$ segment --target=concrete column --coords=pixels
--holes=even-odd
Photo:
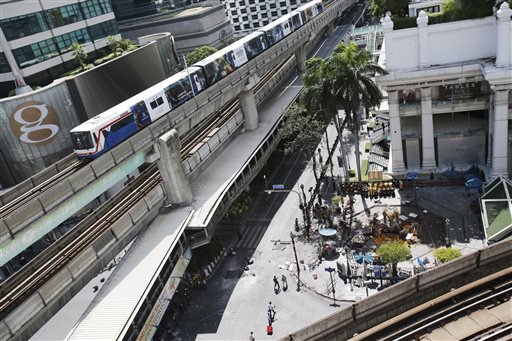
[[[512,65],[512,42],[511,21],[512,11],[509,6],[508,2],[503,2],[500,8],[497,12],[498,23],[497,26],[497,48],[496,61],[495,63],[497,67],[502,67]]]
[[[167,196],[166,201],[166,205],[187,205],[191,203],[193,198],[192,192],[188,178],[183,168],[180,152],[181,148],[178,133],[174,128],[157,139],[157,144],[160,156],[158,163],[158,166],[162,177],[165,190]]]
[[[297,68],[299,72],[304,72],[306,68],[305,65],[306,58],[306,54],[305,50],[303,46],[301,46],[295,51],[295,55],[297,64]]]
[[[405,171],[405,167],[403,155],[402,141],[401,130],[401,126],[399,112],[398,95],[398,91],[389,91],[388,94],[389,110],[390,120],[391,142],[392,166],[392,172],[394,173],[401,172]]]
[[[493,129],[492,168],[492,172],[493,176],[503,175],[508,176],[508,90],[495,90],[495,97]]]
[[[435,152],[434,143],[434,130],[433,126],[432,105],[431,87],[427,87],[425,88],[421,88],[421,110],[422,132],[422,156],[423,154],[422,167],[423,169],[430,170],[436,168]]]
[[[326,33],[325,33],[327,37],[328,37],[332,36],[334,29],[334,25],[332,21],[331,23],[327,24],[326,27]]]
[[[488,137],[489,139],[487,149],[487,154],[486,165],[489,167],[493,166],[492,165],[492,144],[493,138],[494,132],[493,134],[494,116],[494,110],[493,108],[489,110],[488,127]],[[494,94],[490,94],[490,103],[494,103]]]
[[[390,13],[386,13],[385,19],[382,19],[383,34],[384,38],[383,45],[385,45],[386,55],[386,63],[387,69],[388,71],[398,68],[395,61],[396,59],[393,54],[395,53],[393,47],[393,41],[392,37],[394,24],[390,17]]]
[[[428,30],[428,17],[426,13],[422,10],[419,14],[417,20],[417,26],[419,42],[419,61],[421,67],[430,67],[429,54],[428,33],[427,28]]]
[[[239,101],[244,117],[244,128],[248,131],[256,129],[258,126],[258,121],[259,119],[257,107],[253,91],[254,86],[258,83],[259,79],[258,75],[251,75],[247,80],[243,90],[239,93],[238,97]]]

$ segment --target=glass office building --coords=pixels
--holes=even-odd
[[[28,1],[0,2],[0,95],[4,98],[15,85],[15,74],[20,75],[29,86],[43,86],[60,77],[67,71],[77,66],[70,46],[75,42],[81,44],[91,61],[106,47],[106,37],[112,35],[120,38],[112,8],[109,0],[63,0],[59,1]]]

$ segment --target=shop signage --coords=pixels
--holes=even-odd
[[[463,83],[444,85],[439,87],[439,97],[442,99],[450,99],[448,100],[457,99],[465,99],[478,97],[480,94],[480,82],[471,82],[469,83]]]
[[[29,101],[17,106],[13,111],[10,118],[10,127],[13,134],[22,142],[34,145],[43,145],[49,143],[58,133],[60,129],[60,123],[59,118],[55,110],[50,106],[44,103],[36,101]]]

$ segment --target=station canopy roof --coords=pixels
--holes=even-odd
[[[512,182],[508,179],[500,176],[495,179],[485,186],[485,194],[481,197],[482,207],[482,216],[487,240],[492,241],[498,241],[508,237],[512,232]]]

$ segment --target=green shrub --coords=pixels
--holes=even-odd
[[[416,27],[416,17],[410,17],[400,18],[396,16],[392,16],[393,25],[393,29],[395,30]]]
[[[445,263],[462,256],[462,254],[460,250],[450,248],[442,247],[434,250],[433,254],[441,263]]]

